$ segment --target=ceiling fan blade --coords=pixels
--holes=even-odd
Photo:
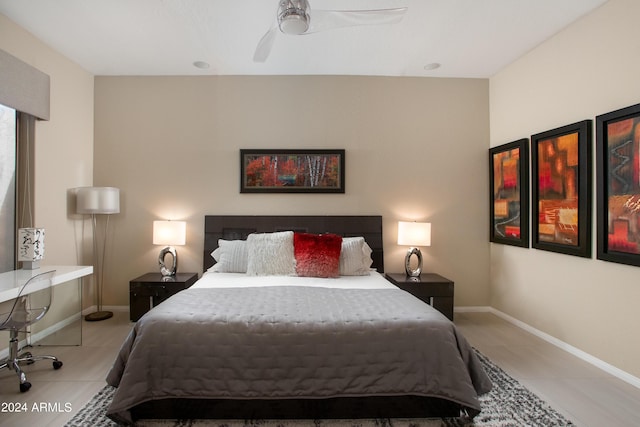
[[[309,11],[310,21],[310,28],[305,34],[345,27],[367,25],[371,25],[392,24],[400,22],[403,18],[408,8],[404,7],[402,8],[368,10],[347,10],[343,11],[337,10],[324,10],[312,9]]]
[[[260,40],[255,51],[253,59],[254,62],[265,62],[269,55],[273,45],[278,32],[278,28],[276,24],[266,32]]]

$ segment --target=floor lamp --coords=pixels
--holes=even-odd
[[[103,283],[106,245],[107,241],[110,215],[115,214],[120,212],[119,194],[119,189],[112,187],[82,187],[77,189],[76,198],[76,212],[79,214],[87,214],[91,215],[92,224],[93,248],[93,262],[95,274],[97,301],[97,311],[86,315],[84,320],[91,321],[96,321],[108,319],[113,316],[112,312],[102,310]],[[97,215],[106,215],[102,245],[99,244],[97,236]],[[101,253],[99,250],[101,245]]]

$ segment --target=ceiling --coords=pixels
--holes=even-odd
[[[270,56],[264,63],[253,62],[253,55],[259,40],[275,21],[278,0],[0,0],[1,13],[95,75],[354,75],[488,78],[565,27],[602,4],[607,0],[309,0],[311,8],[346,10],[409,7],[400,24],[350,27],[301,36],[278,34]],[[194,67],[196,61],[206,62],[210,66],[205,69]],[[439,68],[428,70],[430,64],[440,64]]]

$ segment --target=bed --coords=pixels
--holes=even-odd
[[[481,411],[478,396],[490,390],[491,384],[468,342],[444,315],[383,278],[382,218],[378,216],[206,216],[202,278],[193,286],[173,296],[140,318],[125,341],[106,381],[117,388],[107,415],[122,424],[145,418],[360,418],[474,416]]]

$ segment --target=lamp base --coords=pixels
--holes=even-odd
[[[91,313],[86,315],[85,318],[86,321],[99,321],[108,319],[112,317],[113,316],[113,312],[109,311],[96,311],[98,312]]]
[[[158,258],[158,262],[160,269],[161,275],[164,277],[171,277],[176,275],[177,269],[177,265],[178,261],[177,252],[175,248],[171,246],[167,246],[161,250]],[[166,266],[165,262],[165,258],[167,254],[172,255],[173,261],[171,266]]]
[[[39,261],[22,261],[22,269],[27,270],[34,270],[40,268]]]
[[[408,277],[419,277],[422,271],[422,255],[420,249],[415,247],[411,247],[408,251],[405,258],[405,270]],[[418,262],[417,268],[415,270],[411,269],[411,259],[410,261],[412,255],[416,255]]]

